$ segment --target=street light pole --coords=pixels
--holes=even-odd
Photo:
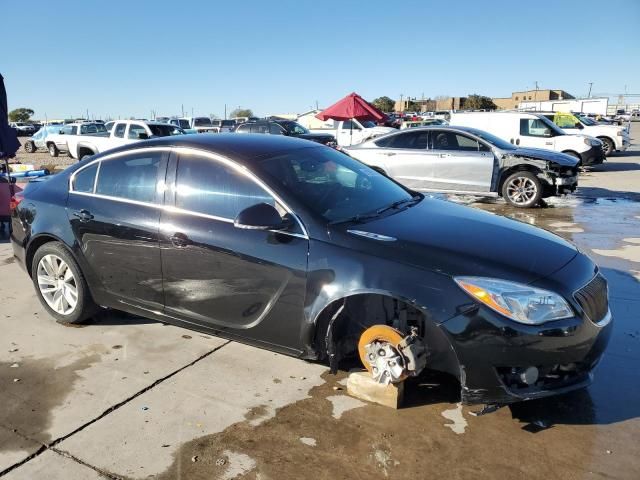
[[[590,82],[588,83],[589,85],[588,98],[591,98],[591,94],[593,82]]]

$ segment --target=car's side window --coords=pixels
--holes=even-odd
[[[353,130],[359,130],[361,129],[359,125],[356,123],[350,120],[346,120],[348,121],[344,121],[343,124],[342,129]]]
[[[120,138],[124,138],[124,134],[126,129],[126,124],[122,123],[118,123],[115,127],[114,136]]]
[[[255,123],[257,124],[251,124],[251,133],[266,134],[270,133],[269,132],[269,128],[267,124],[259,124]]]
[[[538,119],[520,119],[520,134],[524,136],[549,137],[553,136],[551,130],[542,120]]]
[[[140,152],[109,159],[102,160],[96,185],[96,194],[149,203],[155,202],[159,167],[163,152]]]
[[[211,159],[197,156],[183,156],[179,158],[176,182],[176,207],[194,212],[232,220],[244,209],[256,204],[265,203],[276,206],[275,199],[259,185],[250,178],[231,167]]]
[[[273,123],[269,125],[269,133],[271,134],[278,135],[282,135],[284,132],[282,128],[278,124],[274,123]]]
[[[449,131],[433,131],[433,149],[436,150],[459,151],[470,152],[485,151],[486,147],[481,148],[481,144],[477,140],[467,136]]]
[[[138,135],[141,133],[143,134],[147,133],[145,128],[141,125],[137,124],[130,124],[129,127],[128,138],[131,139],[139,139]]]
[[[99,162],[96,162],[77,173],[74,178],[72,184],[72,191],[78,192],[89,193],[93,193],[94,186],[96,174],[98,170]]]
[[[390,142],[387,148],[413,149],[416,150],[424,150],[428,148],[429,132],[427,131],[411,131],[399,134],[392,137]]]

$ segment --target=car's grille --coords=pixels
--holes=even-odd
[[[602,275],[598,273],[589,283],[574,293],[574,297],[591,321],[598,323],[605,317],[608,311],[608,295],[606,279]]]

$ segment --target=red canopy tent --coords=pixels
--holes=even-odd
[[[354,92],[350,94],[316,115],[318,119],[325,121],[329,119],[346,121],[351,119],[368,120],[379,122],[386,119],[386,115]]]

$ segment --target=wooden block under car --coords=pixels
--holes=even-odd
[[[373,380],[368,372],[355,372],[348,375],[347,386],[347,390],[348,394],[356,398],[396,409],[400,408],[402,403],[404,392],[404,382],[397,384],[382,385]]]

